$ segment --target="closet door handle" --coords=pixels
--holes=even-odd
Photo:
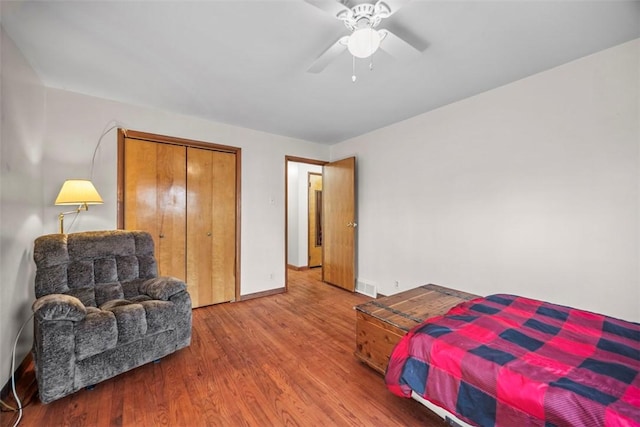
[[[211,232],[207,232],[207,236],[211,237],[210,236],[213,234]]]
[[[165,236],[165,235],[161,233],[159,236],[160,238],[164,238]]]

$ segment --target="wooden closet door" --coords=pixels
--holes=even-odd
[[[186,224],[185,220],[186,194],[186,151],[185,147],[151,142],[135,139],[125,138],[124,151],[124,229],[148,231],[153,237],[155,245],[155,252],[160,275],[172,276],[186,281],[185,246]]]
[[[187,147],[187,282],[194,306],[197,307],[235,300],[236,187],[236,154]]]

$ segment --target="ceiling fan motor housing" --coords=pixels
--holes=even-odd
[[[350,9],[346,9],[336,16],[343,21],[346,27],[352,31],[364,28],[375,28],[380,23],[382,19],[390,15],[390,8],[383,2],[378,2],[375,4],[363,3],[355,6]]]

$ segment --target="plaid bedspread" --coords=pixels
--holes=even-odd
[[[409,332],[394,349],[385,377],[387,387],[398,396],[410,397],[412,389],[421,396],[473,425],[514,427],[527,426],[640,426],[640,325],[601,315],[512,295],[499,294],[470,301],[455,307],[445,315],[429,319]]]

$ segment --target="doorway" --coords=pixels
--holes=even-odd
[[[322,195],[321,191],[322,175],[322,167],[325,162],[306,159],[288,158],[286,163],[287,181],[286,207],[287,221],[286,227],[287,235],[287,251],[286,256],[288,269],[303,270],[314,267],[322,267],[322,232],[321,211]]]
[[[355,157],[329,162],[285,156],[285,289],[287,285],[289,270],[307,270],[314,265],[309,258],[309,239],[321,242],[321,264],[322,281],[342,288],[351,292],[355,291],[356,250],[355,246],[357,225],[355,203]],[[319,217],[319,228],[309,228],[309,199],[310,177],[313,173],[322,175],[322,192],[313,196],[322,207]]]

